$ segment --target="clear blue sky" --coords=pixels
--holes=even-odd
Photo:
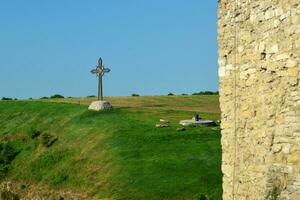
[[[111,72],[104,77],[104,94],[110,96],[121,96],[136,93],[143,95],[159,95],[171,92],[178,94],[207,90],[218,90],[217,63],[217,0],[74,0],[0,0],[0,96],[23,98],[47,96],[57,93],[67,96],[78,96],[97,95],[97,78],[90,74],[90,70],[95,67],[99,56],[104,59],[104,64],[111,68]]]

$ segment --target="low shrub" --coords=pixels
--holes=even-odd
[[[218,91],[214,92],[210,91],[202,91],[194,93],[191,95],[217,95],[220,93]]]
[[[167,97],[168,96],[174,96],[174,94],[172,93],[168,93]]]
[[[0,163],[0,180],[5,177],[9,169],[9,165],[7,164],[2,163],[1,165]]]
[[[266,199],[267,200],[277,200],[280,194],[280,192],[279,188],[275,186],[276,187],[273,187],[272,191],[269,193]]]
[[[8,171],[9,167],[11,163],[14,159],[18,153],[17,149],[9,142],[4,142],[6,143],[0,143],[0,178],[4,178],[6,175]]]
[[[134,93],[130,96],[137,97],[141,95],[138,94]]]
[[[41,134],[41,132],[35,128],[31,127],[27,130],[27,133],[31,139],[34,139],[40,136]]]
[[[13,98],[3,97],[2,98],[3,101],[8,101],[13,100]]]
[[[199,194],[198,196],[197,194],[195,200],[212,200],[214,199],[205,194]]]
[[[44,134],[41,134],[41,142],[44,147],[49,147],[53,145],[58,139],[58,137],[54,135],[46,133],[42,133]]]
[[[55,95],[50,96],[51,99],[62,98],[63,98],[65,97],[59,94],[55,94]]]
[[[49,99],[49,97],[48,97],[44,96],[46,97],[42,97],[39,99]]]
[[[14,159],[18,152],[17,151],[10,142],[6,142],[4,143],[0,143],[0,163],[3,163],[8,164]]]

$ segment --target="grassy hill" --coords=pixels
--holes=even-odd
[[[176,131],[179,120],[191,118],[197,110],[203,118],[219,120],[218,96],[179,96],[173,97],[117,97],[109,99],[115,108],[109,111],[99,112],[88,111],[86,105],[93,100],[89,98],[67,99],[58,99],[54,100],[74,103],[66,103],[48,102],[51,100],[35,101],[14,101],[0,102],[0,173],[2,179],[25,184],[24,188],[30,185],[45,187],[49,190],[66,190],[81,194],[86,198],[105,199],[199,199],[200,194],[207,194],[213,199],[221,199],[221,156],[220,131],[216,128],[204,128],[188,127],[186,131],[180,132]],[[160,119],[166,119],[170,121],[170,127],[158,129],[154,126]]]
[[[219,107],[219,95],[189,95],[185,96],[150,96],[128,97],[124,96],[120,97],[106,97],[105,99],[112,103],[115,107],[128,108],[141,108],[162,109],[191,111],[202,112],[209,112],[218,113],[220,112]],[[98,99],[94,97],[90,98],[84,97],[86,98],[69,98],[55,99],[51,99],[41,100],[48,102],[61,102],[81,104],[85,105],[89,105],[93,101]]]

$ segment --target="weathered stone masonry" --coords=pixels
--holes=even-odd
[[[219,0],[219,18],[218,22],[220,97],[222,116],[222,145],[223,196],[224,200],[239,199],[256,199],[261,200],[270,198],[278,192],[280,199],[300,200],[300,72],[300,0]]]

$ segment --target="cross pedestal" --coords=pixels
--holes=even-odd
[[[91,110],[99,111],[101,110],[112,109],[112,105],[107,101],[93,101],[90,105],[88,109]]]

